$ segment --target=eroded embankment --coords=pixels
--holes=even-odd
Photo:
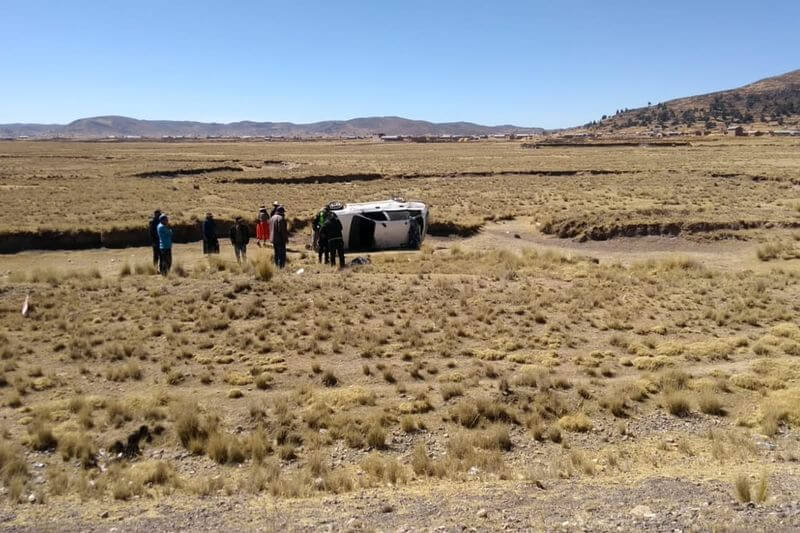
[[[434,236],[443,237],[456,236],[465,238],[473,236],[480,232],[484,225],[483,223],[462,224],[450,221],[431,221],[428,228],[427,234]]]
[[[219,180],[224,183],[249,184],[273,184],[278,185],[323,184],[357,182],[398,179],[462,178],[509,176],[516,175],[549,176],[610,175],[633,174],[643,172],[638,170],[584,169],[558,169],[554,170],[518,170],[496,171],[474,171],[447,173],[418,173],[396,174],[368,173],[332,174],[291,177],[245,177]]]
[[[132,175],[133,177],[144,178],[173,178],[177,177],[198,175],[210,173],[227,171],[236,172],[242,172],[243,168],[236,166],[217,166],[215,167],[196,168],[184,169],[160,170],[141,172]]]
[[[779,182],[787,181],[795,185],[800,184],[800,177],[789,176],[785,177],[777,176],[771,176],[757,175],[742,173],[722,173],[718,172],[709,174],[712,178],[735,179],[748,179],[755,182],[762,182],[766,181]]]
[[[75,250],[105,248],[119,248],[149,246],[151,242],[147,226],[136,227],[114,228],[99,230],[80,229],[76,230],[43,229],[39,230],[0,231],[0,254],[7,254],[30,250]],[[174,243],[187,243],[200,241],[202,237],[202,221],[171,223]],[[233,220],[216,219],[217,233],[219,238],[227,238]],[[301,230],[309,224],[308,220],[295,218],[288,221],[289,231],[293,232]],[[251,239],[255,237],[255,225],[250,224]]]
[[[683,233],[693,234],[720,231],[738,231],[763,228],[795,228],[800,227],[800,222],[787,221],[783,222],[760,220],[700,221],[682,221],[611,223],[592,222],[582,219],[565,219],[546,222],[542,227],[542,232],[546,234],[555,235],[561,238],[577,238],[581,240],[594,240],[599,241],[622,237],[659,236],[676,236]]]

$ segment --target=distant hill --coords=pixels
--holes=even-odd
[[[651,128],[658,126],[665,128],[680,127],[712,129],[730,124],[761,125],[776,127],[795,126],[800,124],[800,69],[785,74],[761,80],[739,88],[695,96],[681,98],[637,109],[622,109],[598,122],[589,124],[585,126],[609,130],[640,127]]]
[[[244,121],[225,124],[184,121],[142,120],[120,116],[102,116],[80,119],[65,125],[49,124],[10,124],[0,125],[0,137],[15,137],[26,136],[34,138],[58,137],[84,139],[133,136],[137,137],[160,138],[164,136],[211,137],[275,136],[280,137],[332,137],[368,136],[377,134],[418,136],[425,135],[485,135],[510,133],[527,134],[544,132],[543,128],[529,128],[510,125],[487,126],[466,122],[438,123],[394,117],[370,117],[339,121],[326,121],[307,124]]]

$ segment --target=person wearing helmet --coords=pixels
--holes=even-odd
[[[318,252],[318,259],[319,263],[323,263],[323,255],[324,257],[324,264],[329,263],[329,256],[327,242],[327,236],[324,230],[324,225],[331,211],[329,206],[325,206],[315,217],[312,223],[313,235],[313,243],[312,247]]]

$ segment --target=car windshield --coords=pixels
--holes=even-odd
[[[386,213],[390,220],[394,221],[403,220],[407,220],[409,217],[409,211],[403,210],[401,211],[387,211]]]
[[[361,213],[361,215],[372,220],[379,221],[386,221],[387,219],[385,213],[382,211],[374,211],[370,212],[365,212]]]

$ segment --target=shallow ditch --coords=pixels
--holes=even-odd
[[[557,177],[561,176],[637,174],[643,172],[638,170],[583,169],[565,170],[519,170],[497,171],[477,171],[450,173],[420,173],[398,174],[362,173],[314,175],[295,177],[258,177],[226,178],[219,180],[223,183],[250,184],[323,184],[357,182],[397,179],[464,178],[524,175]]]

